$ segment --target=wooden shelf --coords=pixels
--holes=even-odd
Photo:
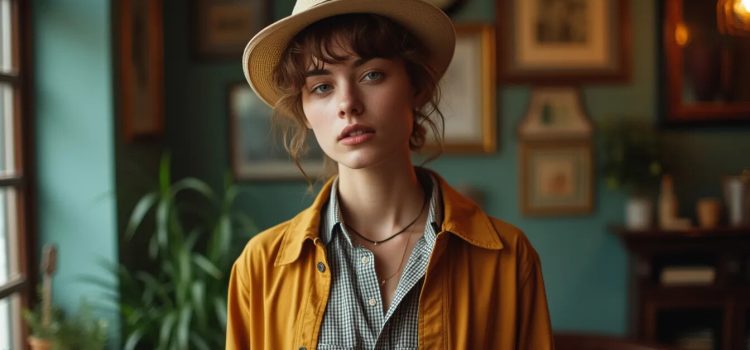
[[[701,325],[710,328],[715,339],[714,344],[717,350],[746,349],[750,314],[750,227],[705,229],[671,230],[654,229],[635,231],[614,225],[609,227],[611,233],[619,237],[628,250],[630,258],[630,272],[631,330],[637,337],[650,342],[673,342],[681,332],[691,332],[690,326]],[[715,272],[714,282],[707,285],[664,285],[660,283],[660,272],[671,266],[711,266]]]

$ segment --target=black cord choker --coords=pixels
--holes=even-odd
[[[342,224],[349,230],[355,234],[360,238],[376,246],[386,242],[401,234],[411,227],[421,216],[425,209],[427,205],[428,201],[428,197],[425,192],[425,199],[422,206],[421,210],[418,214],[410,223],[400,230],[392,235],[382,240],[378,241],[372,240],[364,236],[352,227],[348,225],[342,221]]]

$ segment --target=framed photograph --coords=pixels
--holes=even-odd
[[[520,123],[518,131],[521,139],[528,140],[573,139],[589,139],[593,133],[593,125],[583,106],[580,89],[572,87],[548,87],[533,87],[526,114]]]
[[[232,171],[238,180],[290,180],[305,179],[289,156],[284,147],[280,136],[274,133],[272,126],[272,109],[262,102],[245,82],[232,84],[228,90],[229,134]],[[318,147],[313,134],[308,135],[308,144],[309,150],[302,165],[308,176],[315,177],[321,176],[324,170],[322,150]]]
[[[497,19],[501,26],[502,35],[498,35],[499,64],[498,75],[499,81],[514,82],[574,83],[589,82],[624,82],[630,77],[630,30],[627,0],[496,0]]]
[[[193,0],[193,28],[194,48],[198,57],[205,58],[215,58],[236,59],[240,58],[247,43],[257,32],[270,23],[272,16],[271,0]]]
[[[485,24],[456,24],[457,38],[455,55],[440,83],[441,97],[439,108],[445,118],[444,141],[444,152],[449,153],[491,153],[496,151],[496,106],[494,72],[495,67],[494,26]],[[435,149],[434,137],[429,135],[427,149]]]
[[[119,107],[125,141],[130,142],[137,138],[160,136],[163,132],[164,124],[163,45],[162,0],[119,0],[117,4],[120,16],[117,24],[118,71]]]
[[[733,9],[727,1],[695,0],[666,0],[658,2],[658,6],[662,6],[660,13],[663,55],[660,61],[660,67],[666,79],[659,79],[660,95],[662,102],[662,120],[665,124],[679,126],[691,125],[700,126],[740,124],[750,124],[750,69],[746,62],[750,62],[750,35],[741,35],[724,27],[728,25],[726,21],[736,20],[736,15],[732,13],[718,16],[719,24],[716,15],[710,16],[706,14]]]
[[[540,141],[521,143],[521,165],[520,170],[521,194],[522,213],[529,216],[549,216],[584,214],[592,212],[593,192],[593,173],[591,145],[585,141]]]

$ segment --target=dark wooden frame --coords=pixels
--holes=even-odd
[[[661,63],[662,71],[665,76],[662,80],[660,94],[663,100],[662,110],[663,120],[667,124],[675,125],[680,124],[697,124],[737,122],[741,121],[750,122],[750,102],[746,102],[731,104],[720,104],[707,102],[688,105],[684,104],[682,99],[683,93],[683,81],[684,59],[681,48],[676,41],[674,34],[678,23],[682,20],[683,9],[682,0],[666,0],[657,2],[662,15],[660,19],[661,29],[661,48],[663,55]]]
[[[34,80],[32,68],[33,38],[33,26],[31,22],[31,5],[29,1],[10,0],[11,10],[15,19],[12,30],[14,34],[11,38],[12,42],[14,68],[10,73],[0,73],[0,80],[15,89],[14,100],[15,108],[12,116],[13,120],[15,151],[14,158],[16,172],[4,175],[0,179],[0,187],[16,190],[17,227],[18,233],[16,240],[18,275],[0,287],[0,298],[5,298],[15,294],[20,297],[20,305],[22,309],[30,308],[33,303],[34,289],[29,287],[36,284],[35,251],[36,242],[35,207],[35,179],[33,130],[34,130],[33,105],[31,95]],[[19,319],[15,319],[20,325],[21,338],[16,345],[23,343],[29,333],[26,324]]]
[[[119,111],[122,123],[124,137],[127,142],[131,142],[136,139],[157,137],[162,135],[164,127],[163,28],[163,0],[121,0],[117,0],[117,10],[120,15],[116,24],[117,46],[117,51]],[[136,16],[133,12],[132,4],[137,1],[141,1],[145,6],[141,19],[145,21],[139,31],[133,27]],[[141,39],[146,41],[137,44],[138,38],[134,38],[134,33],[142,33]],[[143,108],[138,108],[139,101],[143,104]],[[132,59],[136,55],[140,56],[136,59]],[[136,79],[144,79],[139,83]],[[144,85],[143,90],[139,87]]]
[[[273,17],[273,4],[271,0],[244,0],[236,1],[239,3],[246,2],[251,8],[253,3],[258,3],[262,6],[263,10],[259,11],[253,11],[258,17],[253,19],[258,22],[253,26],[253,30],[249,32],[243,32],[245,39],[229,45],[218,45],[210,43],[207,36],[207,30],[210,30],[207,18],[207,9],[211,6],[227,6],[219,1],[203,0],[191,0],[191,29],[192,47],[195,57],[202,60],[239,60],[248,41],[259,31],[267,25],[270,24]]]
[[[515,32],[514,25],[514,7],[517,2],[530,0],[495,0],[496,6],[496,18],[498,25],[497,44],[498,56],[498,66],[497,73],[499,82],[512,83],[572,84],[591,83],[624,83],[630,79],[632,62],[632,45],[631,22],[629,7],[629,0],[609,0],[614,7],[612,10],[619,14],[610,19],[617,22],[613,27],[618,31],[611,36],[617,42],[612,42],[612,49],[616,51],[613,58],[618,61],[612,69],[573,69],[562,66],[545,67],[545,69],[512,69],[512,57],[515,51],[513,36]]]

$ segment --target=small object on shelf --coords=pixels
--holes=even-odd
[[[721,205],[719,200],[715,198],[701,198],[696,205],[696,210],[698,222],[700,227],[704,229],[711,229],[717,227],[720,217]]]
[[[716,274],[715,268],[711,266],[669,266],[662,269],[660,275],[660,283],[665,286],[690,285],[710,285],[714,283]]]
[[[724,193],[729,225],[735,227],[750,225],[750,175],[746,170],[743,175],[737,176],[729,176],[724,179]]]
[[[691,228],[691,221],[687,218],[678,218],[678,202],[674,190],[673,179],[671,175],[662,175],[661,186],[658,201],[658,212],[659,228],[667,230],[687,230]]]
[[[678,348],[682,350],[714,350],[714,339],[713,330],[709,329],[701,329],[683,333],[679,335],[675,342]]]
[[[661,185],[658,202],[658,210],[659,228],[669,228],[672,223],[677,217],[678,205],[673,187],[673,180],[671,175],[662,175]]]
[[[626,201],[625,225],[627,229],[634,230],[644,230],[650,228],[653,222],[653,207],[652,202],[649,198],[643,197],[632,196]]]

